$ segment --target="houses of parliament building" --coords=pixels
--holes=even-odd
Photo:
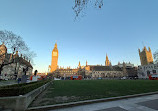
[[[106,53],[106,56],[105,65],[88,65],[88,63],[86,60],[85,66],[81,66],[81,64],[79,61],[78,67],[73,69],[69,67],[65,68],[63,67],[59,67],[58,64],[58,60],[59,54],[57,46],[57,43],[55,43],[54,48],[52,52],[52,58],[51,65],[49,67],[49,73],[55,75],[57,75],[61,77],[69,77],[75,75],[82,75],[84,77],[96,78],[100,77],[104,78],[102,77],[122,77],[127,76],[126,64],[122,65],[122,66],[118,64],[119,65],[112,66]],[[131,66],[133,65],[129,65]],[[130,67],[132,68],[134,67]]]

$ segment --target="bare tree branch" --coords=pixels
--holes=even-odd
[[[26,52],[26,50],[23,54],[29,61],[30,59],[31,64],[34,65],[36,65],[34,63],[33,58],[37,56],[35,52],[34,51],[30,51]]]
[[[14,63],[15,59],[14,61],[15,58],[14,55],[17,50],[20,53],[25,55],[28,59],[29,60],[33,62],[33,57],[35,57],[35,53],[32,51],[30,51],[28,47],[21,37],[16,35],[12,32],[10,31],[6,31],[6,30],[4,31],[0,31],[0,43],[3,44],[1,43],[5,44],[5,45],[7,48],[7,52],[4,53],[4,51],[3,53],[1,49],[0,52],[0,62],[1,60],[0,67],[0,75],[1,73],[1,72],[4,66],[7,65]],[[8,58],[5,57],[7,53],[10,53],[10,57],[9,58],[11,59],[7,60]]]
[[[89,2],[92,2],[96,8],[102,8],[103,5],[103,0],[95,0],[95,2],[93,0],[75,0],[75,4],[74,7],[72,8],[74,11],[75,12],[75,18],[77,18],[80,15],[80,13],[83,13],[84,10],[87,8],[87,6]],[[94,3],[93,2],[94,2]]]
[[[158,64],[158,50],[152,55],[154,55],[154,59],[156,64]]]

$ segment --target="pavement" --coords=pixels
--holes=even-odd
[[[0,86],[5,86],[10,85],[17,84],[17,81],[15,80],[10,80],[6,81],[0,81]]]
[[[155,95],[151,95],[145,96],[137,97],[126,99],[119,100],[106,102],[96,103],[78,106],[71,107],[67,108],[64,108],[52,110],[47,110],[50,111],[158,111],[158,94],[153,94]]]

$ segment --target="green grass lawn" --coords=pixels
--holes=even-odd
[[[89,80],[85,81],[54,81],[54,83],[45,93],[41,98],[39,96],[39,101],[37,97],[38,104],[43,105],[51,104],[55,104],[67,102],[78,101],[84,100],[95,99],[103,98],[120,96],[136,94],[145,93],[149,92],[158,91],[158,81],[144,80]],[[42,97],[44,99],[41,99]]]

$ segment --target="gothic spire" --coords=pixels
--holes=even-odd
[[[81,65],[79,60],[79,66],[78,64],[79,68]]]
[[[57,43],[56,41],[54,48],[57,48]]]

